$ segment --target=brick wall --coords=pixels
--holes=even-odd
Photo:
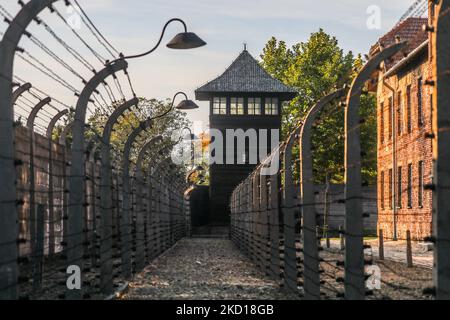
[[[432,193],[421,188],[419,163],[423,161],[423,186],[432,182],[432,141],[424,136],[432,131],[431,96],[431,89],[424,84],[431,74],[431,66],[428,62],[427,51],[425,50],[407,65],[385,81],[395,90],[393,102],[394,117],[390,116],[389,98],[392,97],[392,91],[381,82],[384,74],[380,73],[380,79],[377,91],[378,103],[378,210],[378,228],[383,230],[386,237],[390,238],[394,237],[394,211],[391,205],[390,195],[396,196],[397,218],[397,237],[403,240],[406,236],[406,231],[410,230],[414,239],[420,240],[431,234],[432,220]],[[422,121],[419,123],[419,79],[422,79]],[[409,168],[411,168],[411,199],[410,204],[408,194]],[[395,122],[395,130],[391,137],[389,125]],[[396,139],[396,165],[393,157],[394,145]],[[408,105],[408,86],[410,86],[410,109]],[[398,167],[401,167],[401,186],[399,182]],[[390,184],[390,170],[392,170],[393,176],[392,187]],[[423,197],[420,204],[419,198],[422,191]],[[408,123],[410,118],[410,130]],[[393,191],[389,191],[391,186]]]

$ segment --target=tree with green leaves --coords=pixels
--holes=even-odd
[[[340,47],[337,39],[321,29],[317,32],[312,33],[308,41],[295,44],[289,49],[284,41],[280,41],[273,37],[267,43],[261,56],[261,64],[269,74],[298,91],[298,96],[283,108],[283,136],[285,136],[295,128],[306,115],[312,106],[325,95],[345,84],[350,84],[362,66],[364,62],[360,56],[355,57],[351,51],[346,53]],[[342,183],[344,179],[344,111],[337,103],[328,107],[319,118],[314,128],[313,137],[313,160],[316,182],[321,183],[325,182],[327,176],[332,183]],[[363,149],[366,153],[363,160],[363,179],[370,184],[376,182],[376,98],[370,93],[361,98],[361,116],[366,120],[361,128]],[[294,155],[298,158],[298,149]]]
[[[134,107],[132,111],[126,113],[120,117],[118,123],[114,125],[111,140],[111,146],[112,158],[116,161],[121,161],[125,143],[133,130],[138,127],[140,122],[152,117],[157,117],[165,113],[171,106],[171,101],[167,100],[163,101],[155,99],[150,99],[140,98],[138,106]],[[164,154],[159,156],[169,156],[173,149],[177,147],[174,137],[176,136],[180,137],[184,128],[191,125],[187,117],[186,113],[174,109],[163,117],[159,118],[153,122],[152,126],[142,134],[136,143],[137,146],[142,146],[154,137],[161,134],[163,141],[159,144],[157,149],[149,151],[149,155],[154,156],[158,156],[157,152],[164,148]],[[104,127],[110,114],[121,104],[110,106],[107,114],[102,110],[98,110],[88,119],[89,129],[86,134],[88,140],[95,136],[101,136]],[[137,148],[133,148],[130,160],[135,161],[140,150]]]

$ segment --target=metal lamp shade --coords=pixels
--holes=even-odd
[[[194,33],[190,32],[183,32],[185,33],[180,33],[175,36],[167,45],[168,48],[175,49],[188,49],[197,48],[206,45],[206,42],[205,42],[199,37]]]
[[[178,104],[177,109],[182,110],[187,110],[198,109],[199,107],[196,103],[191,100],[183,100]]]

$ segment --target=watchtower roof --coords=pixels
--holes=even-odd
[[[297,94],[294,89],[284,84],[267,73],[254,57],[245,49],[226,70],[222,75],[199,88],[195,92],[196,100],[208,100],[213,96],[223,93],[253,93],[257,94],[270,93],[278,94],[279,98],[286,101],[292,100]]]

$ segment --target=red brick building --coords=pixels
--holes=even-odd
[[[427,18],[409,18],[397,26],[383,37],[379,41],[371,50],[372,55],[382,48],[390,45],[399,40],[408,42],[407,49],[384,64],[377,75],[374,89],[377,93],[378,133],[378,227],[383,230],[385,237],[389,239],[405,239],[407,230],[411,231],[412,237],[417,240],[422,240],[432,233],[432,193],[424,187],[432,182],[432,140],[426,137],[432,130],[432,88],[426,85],[427,79],[431,77],[431,68],[428,45],[429,41],[427,33],[422,30],[422,26],[427,23]]]

